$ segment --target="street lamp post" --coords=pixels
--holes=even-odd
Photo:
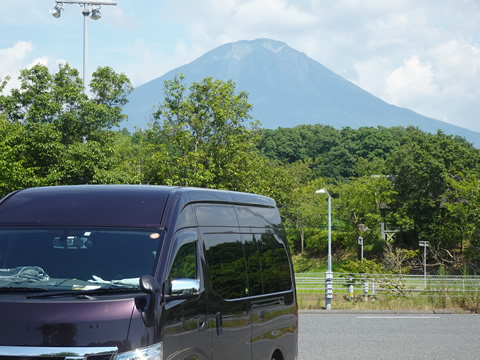
[[[325,274],[325,286],[326,310],[331,310],[331,301],[333,297],[333,276],[332,267],[331,244],[331,198],[327,190],[324,188],[316,191],[318,193],[327,194],[328,198],[328,251],[327,270]]]
[[[426,248],[429,247],[429,241],[419,241],[419,246],[423,246],[424,248],[423,260],[424,264],[424,289],[426,289],[426,282],[427,284],[426,277]]]
[[[59,18],[61,15],[61,11],[63,11],[63,4],[78,4],[83,8],[82,13],[84,17],[84,27],[83,50],[83,85],[86,90],[87,84],[87,69],[88,47],[88,19],[89,15],[92,20],[97,20],[101,18],[101,14],[100,11],[101,5],[117,5],[117,3],[113,1],[99,1],[85,0],[81,1],[77,0],[55,0],[56,4],[55,7],[50,10],[50,12],[55,18]]]
[[[361,249],[361,262],[363,262],[363,252],[364,248],[363,237],[359,236],[358,239],[358,245],[360,245]]]

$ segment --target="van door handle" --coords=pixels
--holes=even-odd
[[[205,332],[206,330],[206,319],[205,319],[198,321],[198,331],[201,332]]]
[[[217,312],[216,315],[216,326],[217,336],[222,336],[223,330],[223,325],[222,316],[220,312]]]

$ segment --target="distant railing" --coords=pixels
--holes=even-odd
[[[388,296],[411,297],[415,296],[432,297],[465,297],[480,296],[480,276],[458,276],[450,275],[446,276],[438,275],[408,275],[340,273],[335,272],[333,278],[333,292],[334,296],[345,296],[349,297],[358,296],[374,297],[383,296]],[[299,273],[295,274],[296,284],[298,294],[325,295],[325,272],[318,273]]]

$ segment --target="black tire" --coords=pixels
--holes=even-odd
[[[272,355],[271,360],[283,360],[283,356],[277,351],[273,354]]]

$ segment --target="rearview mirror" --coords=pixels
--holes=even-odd
[[[144,322],[147,327],[151,327],[158,323],[159,312],[158,311],[158,299],[160,298],[160,294],[161,288],[159,284],[156,279],[149,275],[143,275],[139,280],[140,289],[150,297],[146,305],[146,307],[141,309],[142,317]]]

